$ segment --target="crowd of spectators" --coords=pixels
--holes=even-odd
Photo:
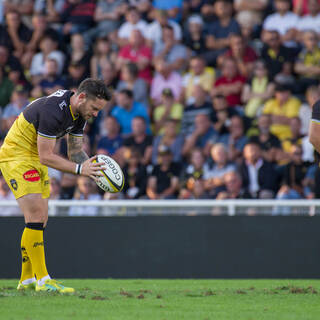
[[[85,129],[84,147],[88,155],[103,154],[112,156],[123,167],[126,183],[120,194],[103,194],[90,179],[50,170],[52,199],[256,199],[310,199],[319,197],[319,173],[313,149],[307,136],[312,107],[320,97],[320,0],[312,0],[89,0],[5,0],[0,3],[0,129],[2,141],[16,117],[32,100],[60,89],[74,90],[85,77],[101,78],[113,92],[113,98],[97,118],[89,121]],[[11,199],[12,195],[1,179],[0,188],[0,199]],[[56,151],[66,157],[66,139],[57,140]],[[94,215],[94,210],[89,208],[70,210],[69,215],[79,215],[82,211]]]

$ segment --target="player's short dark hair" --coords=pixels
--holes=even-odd
[[[95,99],[102,99],[107,101],[111,100],[111,93],[109,89],[107,87],[102,80],[95,79],[91,78],[87,78],[81,82],[77,90],[77,94],[84,93],[86,94],[88,98]]]

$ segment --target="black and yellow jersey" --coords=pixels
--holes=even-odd
[[[68,90],[59,90],[48,96],[40,98],[31,102],[15,121],[9,131],[0,150],[0,162],[19,160],[39,159],[37,147],[37,135],[49,139],[56,139],[68,134],[82,137],[86,121],[80,116],[75,116],[72,112],[70,101],[73,92]]]

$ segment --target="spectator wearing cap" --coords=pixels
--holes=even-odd
[[[132,119],[138,116],[142,117],[145,119],[147,126],[147,131],[150,132],[149,122],[150,122],[146,106],[133,100],[133,91],[126,89],[122,89],[117,95],[117,105],[113,109],[111,113],[117,120],[120,125],[121,129],[121,134],[128,135],[132,133]]]
[[[153,113],[154,127],[156,134],[163,134],[165,130],[163,126],[169,120],[174,120],[180,122],[182,118],[183,112],[183,107],[179,102],[175,102],[172,90],[169,88],[165,88],[162,92],[162,103],[155,108]]]
[[[229,36],[234,33],[239,34],[240,32],[240,28],[238,24],[234,18],[232,18],[232,12],[233,8],[232,1],[228,0],[216,0],[214,3],[214,9],[217,20],[211,23],[207,27],[207,33],[206,44],[208,51],[206,55],[206,59],[209,64],[215,63],[217,57],[224,52],[228,48],[230,44],[230,40]]]
[[[131,34],[132,30],[136,29],[140,30],[140,31],[144,37],[146,37],[147,23],[143,20],[141,19],[140,14],[140,13],[137,7],[132,6],[127,9],[125,16],[126,22],[123,23],[119,29],[118,33],[119,45],[122,46],[126,45]]]
[[[184,34],[184,43],[191,51],[193,55],[200,55],[205,53],[206,51],[206,47],[204,27],[204,22],[201,16],[199,15],[193,15],[188,18],[188,22],[186,30]]]
[[[264,21],[263,26],[263,30],[272,31],[277,31],[281,38],[282,43],[289,47],[296,47],[295,36],[296,38],[296,31],[299,21],[299,17],[294,13],[290,10],[291,0],[275,0],[275,6],[276,12],[268,16]]]
[[[291,92],[289,87],[281,85],[277,85],[275,91],[275,98],[269,100],[265,103],[263,111],[264,114],[270,114],[272,119],[271,132],[281,140],[291,137],[290,124],[290,119],[299,115],[299,111],[301,103],[299,100],[291,95]]]
[[[147,124],[145,118],[140,116],[135,116],[132,120],[132,132],[129,136],[124,139],[123,143],[122,154],[125,154],[129,148],[134,148],[140,153],[142,157],[141,162],[145,165],[150,164],[152,155],[152,150],[153,136],[149,134],[147,128]]]
[[[213,96],[217,95],[221,95],[225,96],[229,106],[233,107],[241,105],[241,93],[243,86],[246,81],[246,78],[239,74],[238,70],[237,65],[234,59],[230,58],[225,58],[222,67],[222,75],[218,78],[213,87],[211,91],[211,95]]]
[[[148,25],[146,38],[150,47],[158,46],[161,45],[163,38],[163,27],[167,25],[169,25],[173,28],[174,38],[177,41],[181,41],[182,37],[182,33],[180,25],[174,21],[170,20],[168,14],[169,13],[165,10],[156,10],[155,13],[155,20]]]
[[[149,199],[172,199],[176,198],[178,190],[179,185],[180,165],[172,161],[172,153],[169,147],[161,144],[158,151],[158,164],[154,166],[153,170],[148,178],[147,187],[147,195]]]
[[[148,83],[150,83],[152,78],[151,69],[152,54],[152,50],[146,44],[143,36],[141,32],[137,29],[132,29],[129,40],[129,44],[121,48],[116,62],[117,70],[121,70],[122,66],[130,62],[137,64],[139,70],[138,77],[144,79]]]
[[[250,142],[244,148],[243,157],[242,163],[240,164],[238,169],[243,181],[243,187],[249,191],[250,195],[254,198],[273,198],[278,190],[279,179],[279,175],[275,169],[274,165],[268,162],[262,158],[260,146],[256,143]]]
[[[307,2],[308,14],[304,15],[305,16],[300,17],[297,27],[297,28],[300,33],[303,32],[312,30],[312,31],[316,32],[317,36],[319,36],[320,34],[320,14],[319,16],[320,10],[320,4],[318,0],[308,0]]]
[[[189,65],[190,69],[183,77],[183,90],[181,94],[181,101],[185,102],[188,105],[194,103],[195,99],[194,94],[193,96],[194,90],[194,86],[197,85],[201,86],[208,94],[211,90],[215,80],[215,71],[212,67],[207,67],[204,59],[200,56],[196,56],[191,58]]]
[[[163,126],[164,132],[160,135],[154,138],[153,144],[152,155],[152,163],[157,164],[159,145],[165,145],[170,148],[171,152],[173,156],[173,161],[177,162],[181,161],[181,151],[183,146],[184,140],[183,136],[181,134],[177,134],[177,130],[178,122],[172,119],[168,119]]]
[[[177,43],[174,37],[174,31],[173,26],[167,25],[163,27],[162,36],[163,41],[159,45],[155,45],[153,50],[154,58],[154,63],[158,60],[165,60],[169,65],[171,69],[181,73],[185,68],[188,57],[188,53],[187,49],[183,44]]]
[[[3,68],[0,67],[0,111],[10,102],[10,98],[12,93],[14,89],[14,85],[12,81],[7,77],[3,69]],[[0,53],[1,55],[1,51]]]
[[[231,34],[230,37],[230,48],[222,55],[218,57],[218,65],[223,65],[223,61],[225,57],[230,57],[234,59],[237,65],[238,71],[239,69],[239,74],[245,77],[250,77],[252,74],[254,63],[257,59],[257,55],[253,49],[245,43],[244,38],[239,34]]]
[[[188,135],[192,133],[194,129],[195,123],[195,119],[198,114],[204,114],[211,117],[212,109],[212,104],[207,100],[208,95],[204,88],[199,84],[193,86],[193,92],[194,102],[186,106],[183,113],[182,121],[181,126],[181,130],[184,135]]]
[[[136,64],[130,62],[122,66],[121,71],[121,82],[120,80],[117,86],[117,91],[119,91],[123,89],[128,89],[133,91],[134,99],[136,101],[145,105],[146,107],[148,104],[148,88],[147,84],[142,78],[138,78],[138,74],[139,72],[138,68]]]
[[[1,125],[2,131],[8,131],[13,123],[17,117],[25,108],[29,103],[29,102],[28,98],[29,94],[27,89],[21,85],[17,85],[14,90],[11,97],[11,102],[4,108],[1,121]]]
[[[156,73],[153,78],[151,85],[150,94],[152,101],[152,105],[158,105],[162,100],[162,93],[164,89],[170,89],[172,92],[175,100],[178,100],[181,94],[182,86],[182,79],[181,75],[177,72],[172,70],[169,64],[162,59],[158,59],[155,63],[155,67]]]
[[[262,39],[264,43],[263,47],[261,51],[261,58],[265,61],[269,74],[270,79],[273,80],[276,75],[284,70],[284,67],[289,64],[291,66],[296,56],[294,52],[288,48],[282,45],[280,37],[279,32],[274,30],[264,31]]]

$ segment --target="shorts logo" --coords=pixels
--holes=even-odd
[[[40,176],[38,171],[34,169],[32,170],[30,170],[24,173],[23,176],[24,179],[31,182],[39,181],[40,180]]]
[[[14,190],[17,190],[18,186],[16,180],[15,179],[11,179],[10,182],[11,185]]]

